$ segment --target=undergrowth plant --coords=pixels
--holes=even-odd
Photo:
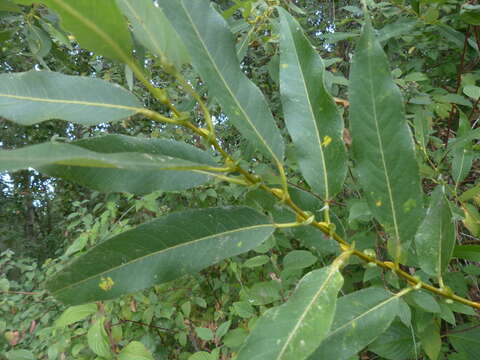
[[[414,115],[406,113],[404,95],[412,90],[392,70],[382,44],[389,37],[375,32],[366,4],[376,17],[386,7],[402,11],[403,1],[377,4],[368,0],[353,19],[361,25],[350,65],[348,80],[334,79],[294,15],[302,11],[288,1],[240,2],[222,13],[207,0],[103,0],[94,4],[87,0],[16,0],[20,4],[57,13],[63,31],[70,33],[82,48],[125,65],[129,84],[137,81],[156,101],[150,109],[131,90],[92,76],[73,76],[51,71],[0,74],[0,116],[27,127],[53,118],[90,126],[125,120],[149,119],[191,136],[186,142],[154,136],[140,137],[113,134],[70,141],[57,138],[45,143],[0,152],[0,172],[33,168],[49,176],[70,180],[103,193],[119,192],[142,195],[155,192],[189,194],[196,187],[200,205],[226,188],[235,189],[217,206],[175,211],[175,206],[149,209],[154,219],[141,225],[118,228],[83,254],[93,234],[80,236],[67,251],[67,258],[74,258],[47,280],[46,289],[55,299],[70,306],[55,324],[62,329],[92,318],[89,330],[76,334],[87,337],[90,349],[98,359],[170,358],[259,360],[280,359],[355,359],[361,352],[389,359],[440,358],[471,359],[467,342],[446,331],[459,321],[468,340],[478,334],[473,320],[480,303],[471,299],[463,275],[459,284],[451,257],[478,261],[478,244],[457,244],[460,218],[476,240],[479,225],[474,201],[478,202],[479,185],[462,192],[477,152],[472,143],[479,131],[472,130],[462,106],[472,106],[471,101],[457,93],[449,105],[461,120],[457,136],[449,123],[445,144],[434,135],[430,117],[418,98]],[[275,93],[282,107],[266,97],[251,78],[242,59],[246,47],[262,32],[277,55],[270,65]],[[213,282],[212,293],[221,289],[226,295],[211,312],[212,324],[195,327],[189,320],[192,304],[209,308],[199,298],[174,287],[202,276]],[[179,349],[152,355],[141,341],[122,342],[118,329],[126,322],[145,324],[157,330],[173,331]],[[237,45],[229,19],[239,10],[250,29]],[[233,125],[242,145],[231,153],[231,146],[217,131],[227,123]],[[163,73],[163,79],[154,79],[144,65],[141,53],[148,51]],[[476,27],[477,9],[462,7],[463,21]],[[244,272],[261,267],[265,270],[254,283],[244,284]],[[149,305],[142,320],[127,320],[141,301]],[[408,4],[408,15],[434,23],[431,13],[420,14],[414,4]],[[331,96],[332,83],[348,85],[343,93],[349,100]],[[153,315],[171,320],[165,329],[152,323]],[[162,307],[161,298],[174,289],[170,307]],[[478,99],[474,82],[464,94]],[[77,346],[71,356],[82,359],[84,347]],[[238,285],[231,289],[226,274],[233,275]],[[237,318],[228,317],[224,304],[228,303]],[[182,301],[181,316],[171,317]],[[150,296],[138,295],[147,288]],[[452,171],[448,164],[455,157]]]

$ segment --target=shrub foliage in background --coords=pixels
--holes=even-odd
[[[1,309],[7,316],[0,322],[6,359],[236,359],[241,360],[300,359],[474,359],[480,351],[478,322],[480,230],[478,170],[478,110],[480,73],[474,70],[479,58],[480,6],[453,0],[423,1],[393,1],[347,4],[288,1],[128,0],[40,0],[2,0],[0,6],[7,31],[21,30],[36,70],[18,72],[14,66],[0,76],[0,114],[8,129],[20,125],[38,130],[55,118],[68,122],[66,136],[0,150],[0,172],[30,171],[95,190],[71,205],[72,214],[60,222],[68,246],[38,268],[33,259],[16,259],[11,251],[2,252]],[[78,70],[81,53],[88,58],[90,68]]]

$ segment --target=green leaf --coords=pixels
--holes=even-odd
[[[208,180],[208,176],[200,169],[214,165],[213,159],[206,153],[190,145],[164,139],[146,139],[117,135],[109,135],[100,137],[84,139],[68,144],[49,142],[8,151],[0,150],[0,171],[14,171],[31,167],[51,176],[64,178],[99,191],[110,192],[125,192],[145,194],[158,190],[169,191],[187,189],[201,184]]]
[[[476,100],[480,98],[480,87],[473,85],[468,85],[463,88],[463,93],[468,96]]]
[[[437,360],[439,356],[441,349],[442,342],[440,332],[440,320],[435,316],[429,313],[421,312],[416,314],[415,321],[417,329],[417,333],[421,342],[422,347],[425,352],[430,360]]]
[[[477,208],[471,204],[467,203],[462,204],[462,206],[464,213],[464,218],[462,221],[464,225],[469,231],[473,236],[480,236],[480,214]]]
[[[460,12],[460,19],[464,21],[465,23],[473,25],[480,25],[480,5],[470,4],[466,3],[462,5]]]
[[[13,350],[6,352],[5,355],[8,360],[35,360],[35,358],[32,352],[27,350]]]
[[[21,7],[20,7],[14,3],[8,0],[0,0],[0,11],[4,11],[11,12],[21,13],[22,11]]]
[[[458,245],[460,246],[455,246],[455,248],[453,252],[453,257],[465,259],[470,261],[479,262],[480,262],[480,245]]]
[[[215,333],[215,337],[219,339],[220,339],[226,334],[229,329],[231,325],[231,320],[229,320],[223,323],[219,326],[218,327]]]
[[[398,297],[383,289],[371,287],[349,294],[338,299],[335,317],[329,333],[320,346],[309,359],[312,360],[340,360],[347,359],[361,350],[373,341],[388,328],[398,312]]]
[[[480,351],[480,328],[478,323],[468,323],[461,326],[455,328],[455,333],[448,334],[448,338],[451,343],[455,349],[460,353],[466,354],[468,359],[476,359]]]
[[[406,121],[402,95],[392,79],[387,58],[374,34],[374,30],[368,18],[351,64],[349,93],[350,105],[350,126],[355,167],[372,212],[377,219],[391,235],[388,248],[391,255],[396,261],[404,261],[407,248],[413,238],[421,218],[422,201],[419,172],[415,157],[413,140]]]
[[[189,360],[217,360],[217,357],[210,353],[205,351],[200,351],[191,355],[188,359]]]
[[[252,268],[264,265],[270,261],[270,259],[268,256],[264,255],[260,255],[249,259],[243,263],[242,267]]]
[[[205,341],[211,341],[214,337],[212,330],[210,328],[198,327],[194,329],[196,333],[199,338]]]
[[[64,327],[79,321],[83,320],[97,311],[97,305],[93,303],[89,304],[85,304],[76,306],[68,307],[62,314],[55,322],[55,326],[60,327]]]
[[[455,226],[449,204],[442,186],[438,186],[432,194],[429,208],[425,217],[419,228],[415,238],[415,242],[419,263],[422,270],[432,276],[439,278],[443,275],[449,263],[455,244]]]
[[[132,26],[134,35],[137,40],[156,55],[163,61],[168,60],[179,68],[190,61],[188,53],[180,38],[166,18],[163,12],[159,7],[155,6],[153,1],[147,0],[116,0],[119,7],[129,20]]]
[[[23,4],[29,4],[41,2],[51,9],[57,12],[61,19],[61,23],[62,27],[74,35],[82,47],[93,51],[100,55],[124,62],[130,62],[133,45],[127,23],[122,14],[117,7],[115,0],[103,0],[92,6],[91,0],[77,0],[73,1],[61,0],[15,0]]]
[[[417,351],[415,346],[419,346],[415,343],[414,332],[399,321],[394,321],[389,328],[374,341],[368,348],[371,351],[380,356],[390,360],[408,360],[418,358],[417,354],[419,349]]]
[[[391,38],[397,38],[402,35],[410,33],[414,29],[418,22],[416,18],[409,17],[411,18],[399,18],[396,22],[385,25],[382,29],[378,31],[378,41],[383,42],[387,41]],[[412,81],[418,81],[416,80],[409,80]]]
[[[108,336],[104,327],[105,317],[102,317],[93,323],[90,327],[87,333],[87,341],[90,348],[95,354],[101,357],[107,358],[111,358],[111,351],[109,343]]]
[[[302,250],[293,250],[287,254],[283,260],[283,265],[285,269],[301,269],[306,268],[312,265],[318,261],[317,257],[313,255],[310,251]]]
[[[132,341],[124,348],[122,350],[118,356],[118,360],[154,360],[154,357],[152,355],[141,342],[137,341]]]
[[[25,29],[24,33],[31,52],[34,57],[41,58],[45,57],[50,52],[52,44],[51,40],[48,34],[42,29],[33,25],[28,24]]]
[[[61,119],[88,126],[107,122],[120,120],[145,110],[135,96],[119,86],[100,79],[85,77],[63,75],[59,73],[34,71],[21,73],[8,73],[0,75],[0,115],[21,125],[30,125],[52,119]]]
[[[406,295],[404,299],[410,304],[426,312],[433,313],[440,313],[441,309],[439,305],[434,296],[427,292],[422,290],[417,290],[419,291],[412,292]]]
[[[326,200],[332,199],[342,188],[347,169],[346,162],[346,152],[342,137],[343,129],[343,121],[337,109],[333,99],[326,89],[324,76],[325,72],[323,61],[307,39],[298,22],[282,8],[278,8],[280,15],[280,47],[281,51],[280,60],[280,90],[287,129],[291,135],[299,165],[303,175],[313,190]]]
[[[271,235],[274,229],[268,218],[247,207],[227,207],[195,210],[173,213],[110,238],[93,248],[83,256],[75,260],[48,282],[47,287],[57,299],[68,304],[80,304],[92,301],[110,299],[199,271],[226,258],[248,251],[262,242]]]
[[[299,360],[307,358],[319,345],[329,330],[335,313],[336,297],[343,283],[343,279],[337,266],[331,266],[313,271],[302,277],[295,291],[285,304],[268,310],[257,322],[255,326],[238,355],[237,360],[256,360],[285,359]]]
[[[228,118],[241,133],[247,139],[265,155],[271,158],[278,164],[282,163],[284,151],[284,143],[263,95],[260,91],[245,75],[241,70],[236,54],[235,43],[227,24],[221,15],[217,13],[207,0],[198,0],[193,2],[189,0],[172,0],[170,1],[160,1],[159,6],[163,9],[164,13],[184,42],[190,53],[193,65],[208,86],[209,93],[217,99]]]
[[[463,202],[476,198],[479,194],[480,196],[480,184],[478,184],[464,192],[459,198],[459,201]]]
[[[0,292],[8,292],[10,288],[10,283],[8,279],[4,278],[0,279]]]

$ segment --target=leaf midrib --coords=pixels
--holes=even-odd
[[[0,97],[37,102],[57,103],[64,104],[70,104],[86,106],[111,108],[116,109],[129,110],[135,113],[141,112],[145,112],[146,109],[132,106],[112,104],[95,102],[79,100],[56,99],[52,99],[37,97],[25,96],[9,94],[0,93]]]

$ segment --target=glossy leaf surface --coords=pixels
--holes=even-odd
[[[208,180],[208,176],[198,170],[215,164],[213,159],[206,153],[190,145],[169,140],[161,139],[143,139],[119,135],[109,135],[101,137],[85,139],[68,144],[50,142],[21,148],[9,151],[0,151],[0,171],[13,171],[32,167],[48,175],[67,179],[96,190],[108,192],[117,191],[144,194],[157,190],[171,191],[184,189],[196,186]]]
[[[342,138],[343,122],[332,97],[327,91],[324,79],[325,71],[323,61],[307,39],[298,22],[285,10],[278,8],[281,20],[280,27],[280,89],[283,107],[287,128],[292,138],[301,171],[311,188],[320,195],[323,199],[328,200],[341,190],[346,173],[346,153]]]
[[[256,360],[285,359],[299,360],[307,358],[319,345],[329,330],[335,313],[336,297],[343,283],[343,278],[336,266],[330,266],[325,268],[314,270],[303,277],[298,284],[296,290],[285,304],[268,310],[257,322],[253,330],[238,355],[238,360]]]
[[[117,3],[122,12],[126,15],[132,26],[134,36],[140,43],[162,59],[166,59],[179,67],[189,61],[189,55],[178,35],[168,21],[160,8],[154,5],[154,2],[149,0],[117,0]]]
[[[13,121],[21,125],[30,125],[52,119],[62,119],[87,126],[124,119],[142,110],[142,105],[135,96],[116,84],[112,84],[100,79],[85,77],[63,75],[59,73],[43,71],[33,71],[21,73],[9,73],[0,75],[0,116]]]
[[[133,45],[126,20],[118,8],[115,0],[104,0],[97,2],[92,6],[91,0],[77,0],[73,1],[61,0],[14,0],[23,4],[42,3],[59,14],[61,20],[61,24],[64,29],[72,33],[78,41],[82,47],[93,51],[100,55],[125,62],[130,60],[133,47]]]
[[[173,213],[110,238],[93,248],[83,256],[75,260],[48,282],[47,287],[57,299],[68,304],[79,304],[93,301],[110,299],[146,288],[150,286],[175,279],[186,274],[192,274],[224,259],[247,251],[258,245],[273,233],[274,227],[266,216],[246,207],[229,208],[213,208]]]
[[[440,185],[434,191],[432,195],[431,202],[426,215],[415,237],[415,242],[419,263],[423,271],[433,276],[440,277],[444,272],[452,255],[455,243],[455,226],[450,208],[444,192]]]
[[[398,297],[382,289],[373,287],[352,293],[342,297],[337,300],[337,308],[334,320],[329,333],[325,338],[320,346],[308,360],[340,360],[347,359],[361,350],[373,341],[388,328],[398,312]]]
[[[282,163],[285,145],[262,93],[242,72],[236,54],[233,37],[227,24],[221,15],[205,0],[190,1],[186,0],[169,0],[158,2],[166,16],[182,39],[191,55],[192,64],[207,84],[209,93],[217,99],[229,119],[242,134],[251,144],[277,163]]]
[[[419,223],[422,205],[422,200],[418,167],[415,158],[413,140],[406,122],[402,95],[392,79],[387,58],[374,34],[370,21],[367,19],[359,42],[352,61],[349,90],[350,108],[350,126],[356,171],[372,212],[377,219],[391,235],[389,243],[389,252],[394,259],[404,262],[406,249],[413,238]]]

